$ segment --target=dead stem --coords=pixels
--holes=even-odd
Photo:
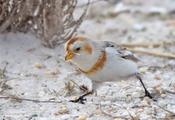
[[[118,118],[127,119],[127,117],[123,116],[119,116],[110,114],[107,112],[103,110],[101,105],[99,105],[99,110],[100,108],[101,113],[112,118]]]
[[[156,106],[163,110],[167,112],[173,116],[175,116],[175,113],[166,109],[163,107],[157,104],[156,105]]]
[[[38,103],[60,103],[63,101],[56,101],[44,100],[40,100],[25,98],[21,98],[14,96],[0,96],[0,99],[10,99],[20,101],[26,101]]]
[[[123,43],[119,44],[123,47],[132,48],[138,47],[147,48],[157,48],[163,46],[170,45],[174,45],[175,44],[174,40],[173,42],[163,41],[162,42],[156,43],[150,43],[152,44],[143,42],[139,43]]]
[[[140,49],[130,48],[127,50],[131,50],[130,51],[142,54],[150,55],[164,58],[175,59],[175,54],[171,53],[164,52],[160,51],[146,50],[141,49],[143,50]]]
[[[3,79],[7,76],[5,74],[8,64],[10,63],[6,62],[4,68],[1,70],[0,68],[0,78]]]
[[[100,2],[107,2],[109,0],[98,0],[90,2],[90,5]],[[77,8],[81,8],[87,6],[86,4],[82,4],[82,5],[77,6]]]

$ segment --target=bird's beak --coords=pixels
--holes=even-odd
[[[75,55],[71,52],[67,52],[65,57],[65,61],[71,60],[73,57]]]

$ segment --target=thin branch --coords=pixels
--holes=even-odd
[[[119,116],[110,114],[107,112],[103,110],[101,105],[99,105],[100,110],[102,113],[103,114],[112,118],[117,118],[128,119],[124,116]]]
[[[80,87],[75,81],[71,80],[70,81],[75,84],[78,89]]]
[[[163,52],[159,51],[147,50],[143,50],[134,48],[130,48],[127,50],[131,50],[130,51],[142,54],[150,55],[160,57],[172,59],[175,59],[175,54],[171,53]]]
[[[138,43],[123,43],[119,44],[123,47],[132,48],[138,47],[147,48],[153,47],[151,48],[156,48],[162,46],[171,45],[169,46],[175,45],[175,42],[173,41],[169,42],[171,41],[162,41],[164,42],[152,43],[148,43],[144,42]]]
[[[163,107],[157,104],[155,105],[157,106],[163,110],[169,113],[173,116],[175,116],[175,113],[166,109]]]
[[[7,79],[6,73],[5,75],[7,67],[8,63],[9,62],[6,62],[4,68],[1,70],[0,68],[0,79],[2,79],[2,81],[0,81],[0,92],[1,94],[4,90],[8,89],[12,89],[11,88],[10,86],[6,84],[7,80],[6,77]]]
[[[133,120],[138,120],[138,118],[134,117],[125,106],[122,105],[123,107],[127,112],[131,118]]]
[[[90,2],[91,5],[99,2],[107,2],[109,0],[98,0]],[[82,4],[82,5],[77,6],[77,8],[81,8],[86,6],[86,4]]]
[[[86,7],[83,12],[81,16],[79,17],[77,21],[74,22],[77,24],[75,24],[73,29],[67,34],[70,34],[66,37],[65,38],[66,40],[70,39],[77,30],[83,21],[86,15],[90,4],[90,0],[88,0],[87,4],[86,2]]]
[[[9,16],[2,24],[0,27],[0,33],[4,32],[9,26],[12,22],[14,18],[14,15],[17,9],[17,7],[15,7],[11,14]]]
[[[121,104],[121,105],[112,104],[111,106],[117,106],[118,109],[119,107],[127,111],[128,115],[130,116],[131,120],[138,120],[137,116],[133,116],[128,110],[126,107]],[[107,112],[106,112],[103,110],[102,109],[101,105],[99,105],[100,107],[101,112],[106,115],[113,118],[116,118],[129,119],[125,116],[118,116],[110,114]]]
[[[63,101],[57,101],[43,100],[30,99],[26,98],[21,98],[13,96],[0,96],[0,99],[12,99],[20,101],[26,101],[38,103],[60,103]]]
[[[71,80],[69,81],[73,82],[76,86],[76,87],[83,91],[84,92],[88,91],[88,88],[84,85],[78,85],[75,81]]]
[[[0,78],[2,79],[6,77],[5,73],[8,65],[8,62],[6,62],[4,67],[1,71],[0,69]]]
[[[175,94],[175,91],[166,90],[164,91],[171,94]]]

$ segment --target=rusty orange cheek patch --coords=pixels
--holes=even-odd
[[[92,52],[92,47],[88,44],[86,44],[84,48],[87,53],[91,54]]]
[[[96,72],[101,70],[101,68],[102,70],[107,60],[107,57],[105,52],[104,51],[97,61],[89,70],[85,71],[81,69],[79,69],[80,71],[87,75],[93,74],[96,73]]]

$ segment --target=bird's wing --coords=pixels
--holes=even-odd
[[[105,49],[110,49],[111,53],[113,51],[114,52],[122,58],[131,60],[135,62],[138,62],[139,60],[132,52],[123,47],[121,47],[121,46],[116,44],[116,43],[109,41],[103,41],[102,43],[102,47]]]

